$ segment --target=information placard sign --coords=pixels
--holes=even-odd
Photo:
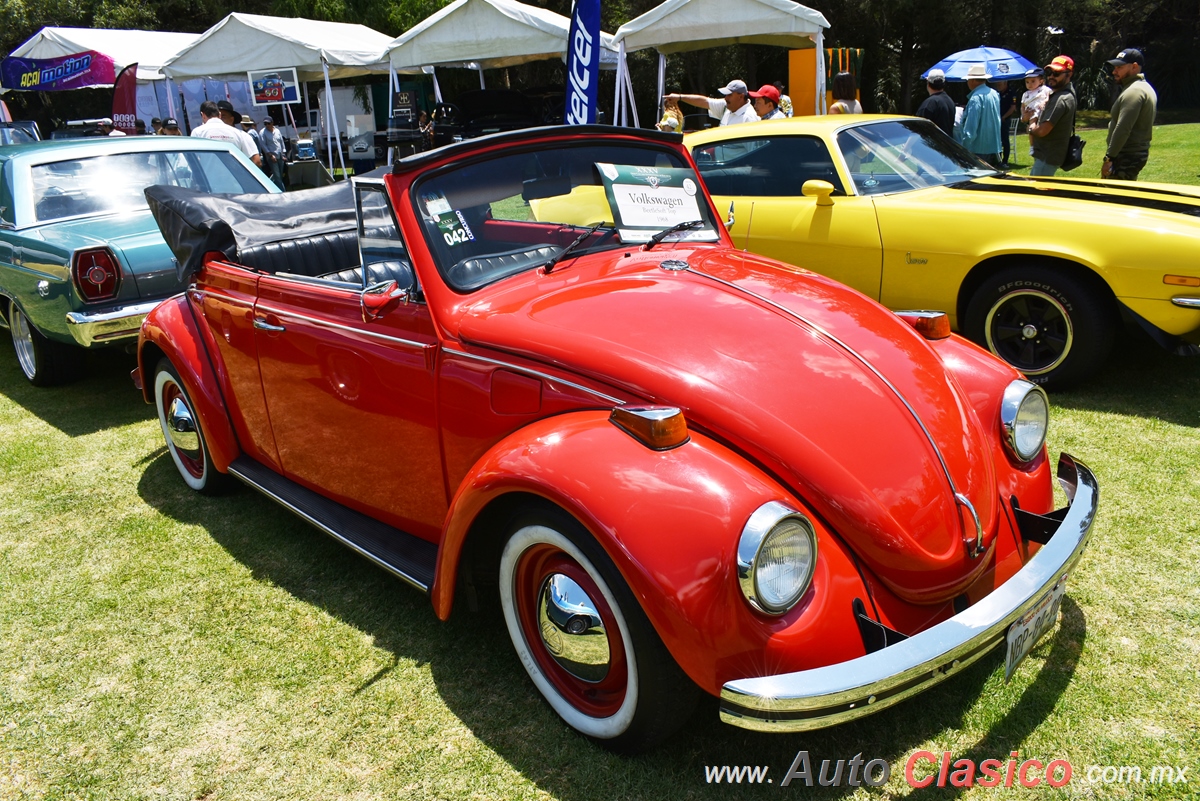
[[[696,177],[692,170],[685,168],[622,165],[607,163],[595,163],[602,177],[609,204],[622,242],[646,242],[655,234],[679,224],[706,219],[698,204],[702,198]],[[670,235],[671,240],[716,241],[719,235],[710,228],[702,227]]]

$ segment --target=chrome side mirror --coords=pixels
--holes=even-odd
[[[379,319],[402,302],[407,302],[409,295],[408,290],[400,288],[397,281],[391,280],[370,286],[363,290],[360,301],[364,323]]]
[[[735,223],[735,202],[731,200],[729,205],[727,218],[724,224],[726,230],[730,230]]]

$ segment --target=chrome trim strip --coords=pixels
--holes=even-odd
[[[256,311],[261,311],[277,315],[284,319],[289,318],[306,322],[319,326],[352,333],[422,349],[436,347],[437,342],[424,343],[392,336],[301,314],[259,302],[255,307]],[[355,293],[362,291],[356,289]]]
[[[956,501],[963,497],[956,486],[947,464],[934,438],[914,408],[904,396],[870,361],[821,326],[777,302],[736,284],[689,267],[687,272],[717,282],[734,290],[752,296],[800,322],[838,346],[865,367],[885,385],[905,407],[924,434],[937,458]]]
[[[1200,297],[1184,296],[1176,296],[1171,298],[1171,302],[1175,305],[1186,308],[1200,308]]]
[[[895,704],[957,673],[1005,641],[1009,625],[1037,606],[1058,581],[1076,565],[1091,536],[1098,503],[1098,485],[1090,469],[1064,452],[1058,464],[1058,476],[1071,504],[1063,520],[1050,539],[1013,577],[969,609],[895,645],[839,664],[785,674],[729,681],[722,687],[720,715],[723,722],[758,731],[786,732],[814,730],[855,719]]]
[[[594,389],[576,383],[571,381],[526,367],[446,347],[442,349],[445,353],[464,357],[506,368],[550,381],[559,383],[596,396],[609,403],[620,405],[625,405],[627,401],[616,398]]]
[[[67,312],[66,317],[68,330],[80,345],[87,347],[99,342],[104,342],[137,336],[142,322],[148,313],[160,304],[163,300],[154,300],[96,312]]]
[[[333,529],[327,526],[248,477],[231,465],[229,469],[229,473],[292,512],[350,549],[391,573],[420,591],[428,593],[430,587],[349,540]]]

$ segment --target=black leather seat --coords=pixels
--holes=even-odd
[[[368,286],[390,280],[395,280],[400,288],[405,289],[411,288],[415,283],[415,277],[411,264],[404,260],[391,260],[373,263],[368,266]],[[363,280],[363,269],[361,265],[350,269],[323,274],[317,277],[329,280],[351,283],[357,286],[362,286]]]
[[[488,256],[470,257],[461,260],[447,271],[447,281],[456,289],[470,291],[502,278],[524,271],[547,261],[562,251],[561,247],[546,245],[529,248],[524,248]]]
[[[238,255],[239,262],[247,267],[267,273],[281,272],[314,277],[352,268],[360,264],[357,233],[351,229],[332,233],[270,243],[241,250]]]

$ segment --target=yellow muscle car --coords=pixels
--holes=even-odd
[[[1167,349],[1182,354],[1200,354],[1200,187],[1077,179],[1060,172],[1061,177],[1036,179],[1004,174],[987,167],[925,119],[879,115],[835,115],[743,124],[693,133],[684,138],[719,208],[733,207],[732,236],[736,245],[837,279],[892,308],[946,310],[955,328],[1023,371],[1034,382],[1061,386],[1086,376],[1105,359],[1124,321],[1135,321]]]

